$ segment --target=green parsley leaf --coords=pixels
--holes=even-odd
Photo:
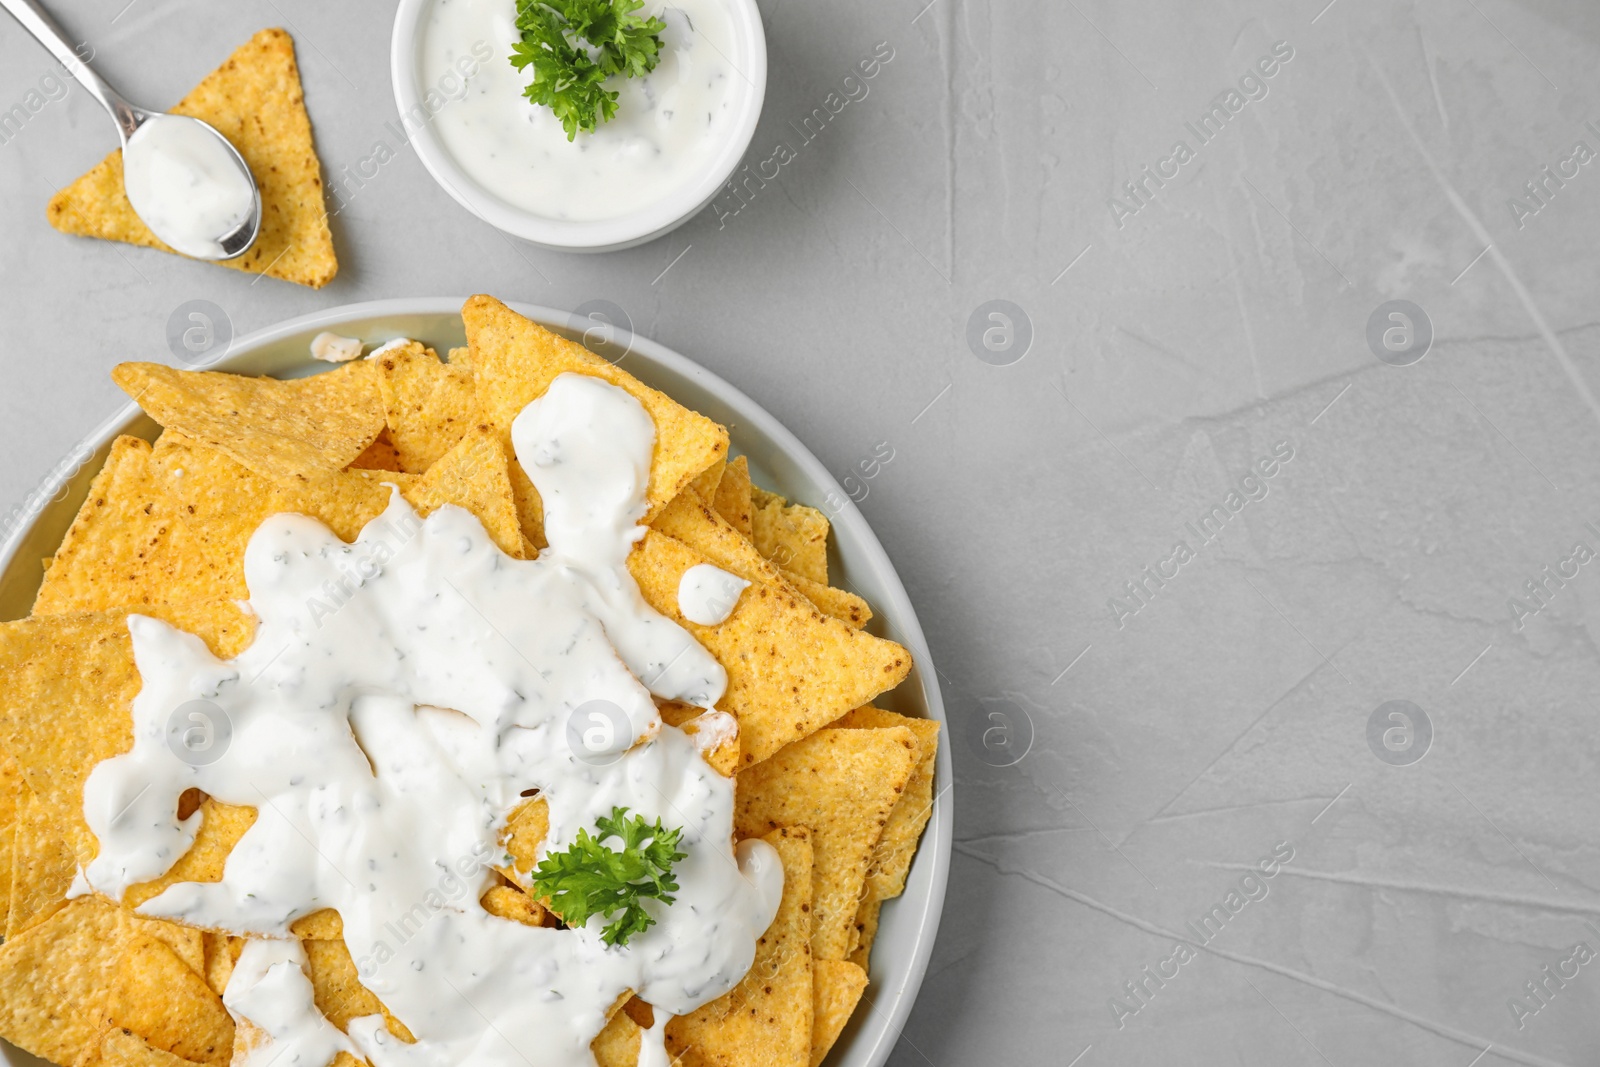
[[[618,911],[622,916],[605,927],[601,935],[607,944],[624,946],[631,935],[641,933],[656,922],[640,904],[646,897],[671,904],[679,887],[671,872],[672,866],[688,854],[677,850],[682,828],[666,829],[658,818],[652,825],[639,816],[628,816],[626,807],[614,807],[610,816],[597,819],[598,834],[592,837],[586,829],[580,829],[573,845],[563,852],[548,854],[534,871],[531,880],[534,895],[544,898],[553,912],[568,926],[582,926],[596,913],[609,920]],[[620,851],[602,843],[613,837],[621,842]]]
[[[644,0],[518,0],[516,25],[522,39],[514,45],[510,61],[517,70],[532,69],[533,79],[524,94],[536,105],[549,107],[561,122],[571,142],[579,130],[592,131],[616,114],[618,93],[603,86],[611,76],[640,77],[652,71],[660,60],[661,34],[667,26],[660,18],[638,16]]]

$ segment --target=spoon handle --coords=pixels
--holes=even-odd
[[[0,6],[9,12],[42,44],[49,50],[62,65],[113,116],[125,140],[135,130],[144,117],[142,112],[127,101],[91,69],[49,14],[34,0],[0,0]]]

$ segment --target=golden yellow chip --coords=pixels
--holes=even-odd
[[[735,830],[741,838],[759,836],[777,827],[803,825],[810,827],[815,860],[815,931],[811,943],[816,959],[845,959],[849,952],[850,930],[864,886],[871,857],[890,813],[905,788],[915,764],[916,736],[904,726],[880,729],[825,729],[789,746],[767,760],[740,772],[736,779]]]
[[[160,425],[222,452],[261,476],[277,481],[292,481],[317,471],[341,471],[363,454],[386,425],[376,366],[361,360],[311,377],[289,380],[247,377],[219,372],[182,371],[154,363],[123,363],[113,369],[112,379]]]
[[[201,804],[201,822],[192,846],[166,873],[150,881],[128,887],[122,902],[129,907],[136,907],[153,898],[172,885],[181,882],[216,882],[222,879],[227,856],[257,818],[256,808],[228,805],[208,797]]]
[[[316,1007],[331,1022],[341,1030],[347,1030],[351,1019],[377,1014],[383,1015],[388,1031],[406,1043],[414,1043],[415,1038],[404,1024],[394,1017],[380,999],[361,983],[357,967],[342,939],[301,941],[306,954]]]
[[[934,778],[940,729],[937,721],[906,716],[867,705],[839,719],[835,725],[842,728],[882,728],[904,727],[910,729],[917,739],[916,765],[904,792],[892,812],[874,853],[867,883],[867,894],[881,900],[898,896],[904,891],[907,875],[921,835],[931,815],[934,796]]]
[[[739,456],[727,462],[712,499],[715,509],[746,539],[753,539],[752,515],[753,511],[752,486],[746,457]]]
[[[144,934],[126,911],[92,897],[76,899],[44,921],[0,946],[0,1035],[23,1049],[62,1065],[95,1055],[108,1025],[129,1030],[153,1047],[193,1062],[221,1066],[230,1062],[234,1025],[216,993],[164,943]]]
[[[80,1060],[73,1067],[188,1067],[195,1062],[154,1047],[129,1029],[113,1026],[106,1028],[97,1048],[92,1049],[86,1057]]]
[[[663,721],[669,725],[682,728],[687,736],[693,737],[698,735],[705,724],[703,709],[675,702],[664,702],[658,707]],[[740,747],[736,728],[732,735],[722,740],[710,752],[702,751],[703,757],[709,766],[725,777],[732,777],[739,767]]]
[[[618,1011],[612,1015],[606,1026],[591,1044],[591,1051],[595,1057],[597,1067],[636,1067],[640,1053],[641,1035],[639,1027],[626,1012]]]
[[[204,976],[209,987],[219,996],[223,994],[245,943],[245,938],[213,931],[202,931],[202,940],[204,952]]]
[[[392,469],[422,474],[482,421],[472,372],[467,366],[442,363],[433,351],[414,341],[378,356],[379,384],[383,399],[389,437],[400,465]]]
[[[291,37],[281,29],[261,30],[170,111],[207,122],[231,141],[249,166],[262,195],[262,227],[256,242],[241,256],[218,264],[320,289],[338,272],[327,216],[320,166],[314,148]],[[120,148],[87,173],[55,194],[48,207],[49,222],[61,232],[124,242],[171,252],[144,224],[129,204],[123,185],[122,157]]]
[[[855,963],[864,970],[868,970],[870,952],[876,936],[883,900],[868,896],[860,902],[852,927],[851,941],[855,946],[848,957],[849,961]]]
[[[525,800],[514,809],[507,820],[501,843],[513,860],[510,869],[502,869],[502,873],[522,887],[527,889],[527,875],[537,865],[537,850],[548,831],[548,803],[543,797],[533,797]]]
[[[5,932],[6,939],[13,938],[47,919],[63,906],[78,869],[77,857],[54,821],[54,812],[24,785],[26,791],[19,805],[13,852],[12,881],[13,889]]]
[[[481,899],[481,904],[490,914],[533,927],[543,926],[550,913],[541,905],[519,889],[503,885],[497,885],[489,889]]]
[[[809,1067],[814,1003],[812,953],[807,941],[812,925],[812,842],[805,827],[778,828],[763,837],[782,857],[785,878],[783,895],[776,918],[757,943],[756,956],[749,972],[732,991],[689,1014],[669,1021],[665,1029],[668,1049],[684,1067],[747,1067],[753,1063],[771,1067]]]
[[[678,609],[677,592],[682,574],[705,558],[671,537],[652,529],[628,558],[628,565],[649,604],[687,629],[727,669],[729,684],[721,706],[739,720],[742,767],[756,763],[899,683],[910,669],[910,657],[904,648],[823,615],[786,586],[754,585],[742,594],[732,614],[720,626],[702,626],[685,620]]]
[[[789,504],[780,496],[753,487],[752,538],[760,552],[784,569],[823,585],[828,584],[827,543],[830,524],[821,512],[803,505]]]
[[[872,610],[864,599],[848,591],[816,582],[790,571],[784,570],[782,574],[785,580],[823,612],[846,623],[856,629],[862,629],[873,616]]]
[[[784,579],[777,566],[768,560],[728,522],[691,489],[687,489],[672,500],[649,522],[652,527],[687,545],[717,567],[753,583],[781,585]]]
[[[151,479],[149,467],[150,444],[138,438],[123,436],[116,439],[105,464],[94,480],[74,522],[49,565],[32,609],[36,615],[95,610],[118,605],[136,606],[167,599],[166,584],[140,580],[150,572],[170,572],[173,559],[182,556],[182,547],[172,548],[173,537],[182,538],[171,504]]]
[[[511,424],[529,402],[543,395],[557,376],[568,371],[595,376],[623,389],[638,399],[655,423],[656,437],[647,496],[649,516],[655,514],[696,477],[727,454],[728,440],[726,429],[653,389],[588,350],[520,316],[490,296],[471,297],[462,309],[480,405],[488,424],[500,435],[509,455],[513,453],[510,438]],[[542,515],[536,491],[518,466],[513,479],[526,535],[543,548]]]
[[[815,960],[814,1013],[810,1067],[819,1067],[853,1013],[868,983],[866,970],[846,960]]]
[[[83,785],[94,764],[130,749],[132,742],[131,702],[140,687],[124,611],[94,614],[44,616],[0,625],[0,747],[16,759],[24,778],[45,811],[42,817],[59,832],[73,855],[93,856],[95,844],[83,816]],[[202,638],[220,658],[232,658],[253,639],[254,620],[231,602],[154,607],[143,612]]]
[[[31,791],[24,782],[20,768],[9,754],[0,749],[0,930],[4,930],[4,920],[9,916],[13,884],[13,866],[18,827],[22,807],[31,795]]]

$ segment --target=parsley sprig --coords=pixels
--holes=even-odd
[[[551,910],[568,926],[581,926],[596,913],[608,919],[620,911],[622,915],[603,929],[602,938],[609,945],[625,945],[630,936],[644,931],[655,922],[640,903],[647,897],[671,904],[679,887],[671,872],[672,865],[688,855],[677,850],[682,828],[666,829],[658,818],[652,825],[638,815],[628,816],[626,807],[614,807],[611,816],[597,819],[598,834],[592,837],[586,829],[580,829],[574,844],[564,851],[547,855],[530,878],[535,895],[545,898]],[[613,836],[621,841],[620,851],[603,843]]]
[[[572,142],[578,130],[592,131],[616,114],[618,92],[604,88],[605,81],[616,74],[634,78],[648,73],[657,66],[665,23],[657,17],[643,17],[635,13],[644,6],[643,0],[518,0],[516,25],[522,39],[515,45],[510,61],[519,70],[532,67],[533,77],[524,94],[536,105],[551,107]]]

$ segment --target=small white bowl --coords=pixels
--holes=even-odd
[[[732,130],[701,177],[675,189],[646,207],[618,217],[591,221],[557,220],[508,203],[484,187],[455,159],[429,122],[414,131],[411,142],[428,171],[445,191],[472,214],[507,233],[554,250],[582,252],[605,252],[633,247],[669,233],[703,210],[721,191],[748,149],[762,110],[767,78],[767,57],[764,31],[756,0],[727,0],[742,54],[748,57],[748,83],[741,89]],[[391,74],[399,114],[413,114],[425,94],[421,74],[422,22],[434,0],[399,0],[391,44]]]

